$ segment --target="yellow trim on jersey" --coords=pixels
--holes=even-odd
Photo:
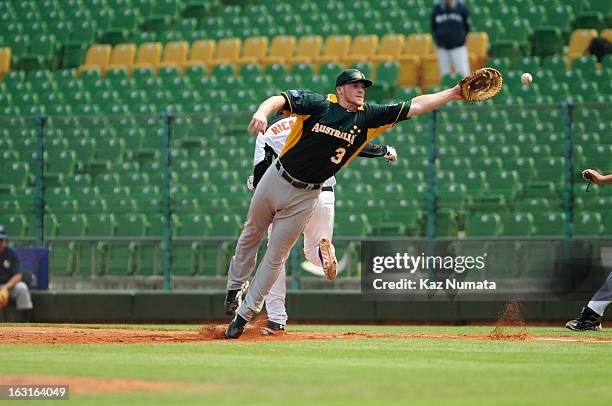
[[[289,105],[290,109],[290,114],[288,115],[293,115],[293,106],[289,97],[286,92],[281,92],[281,95],[284,96],[284,97]]]
[[[402,106],[393,124],[397,123],[397,122],[401,116],[401,114],[405,106],[405,103],[407,102],[402,102]]]
[[[338,102],[337,95],[333,94],[328,94],[327,99],[327,101],[337,104],[338,104]],[[364,106],[360,106],[359,108],[358,106],[358,110],[364,111],[365,109],[365,107]]]
[[[371,140],[386,130],[393,127],[395,123],[389,124],[379,127],[368,129],[367,134],[367,139],[356,151],[344,164],[342,167],[343,168],[347,166],[362,150]]]
[[[296,145],[301,138],[303,131],[303,125],[304,121],[308,119],[311,115],[295,115],[297,118],[296,122],[295,122],[291,131],[286,140],[285,145],[281,152],[280,151],[279,157],[281,157],[288,151]]]

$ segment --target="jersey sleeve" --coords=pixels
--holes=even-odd
[[[401,121],[408,119],[407,115],[410,108],[410,101],[384,105],[376,104],[370,104],[366,106],[366,111],[368,114],[369,123],[368,127],[372,128],[376,128],[389,125],[393,125]]]
[[[256,139],[254,154],[253,164],[256,165],[263,160],[264,160],[265,156],[265,137],[263,134],[259,134]]]
[[[289,90],[281,93],[281,94],[285,99],[285,103],[283,110],[287,111],[291,114],[302,115],[313,115],[323,110],[328,103],[325,97],[319,94],[308,91],[298,90]]]

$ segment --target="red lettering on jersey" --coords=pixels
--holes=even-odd
[[[279,130],[278,126],[273,126],[271,129],[274,134],[274,135],[278,135],[279,131],[280,133],[280,128]]]

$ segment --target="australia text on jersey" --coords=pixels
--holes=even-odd
[[[330,127],[324,125],[317,122],[313,127],[311,131],[313,132],[322,133],[334,136],[334,137],[342,139],[348,142],[352,145],[357,134],[362,131],[358,129],[354,129],[349,133],[340,131]]]

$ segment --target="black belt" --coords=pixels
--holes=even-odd
[[[326,191],[333,192],[333,187],[331,186],[325,186],[320,189],[324,192]]]
[[[275,165],[281,176],[286,180],[293,186],[297,188],[311,190],[315,190],[320,188],[322,184],[314,184],[302,182],[294,178],[283,169],[279,161],[277,161]]]

